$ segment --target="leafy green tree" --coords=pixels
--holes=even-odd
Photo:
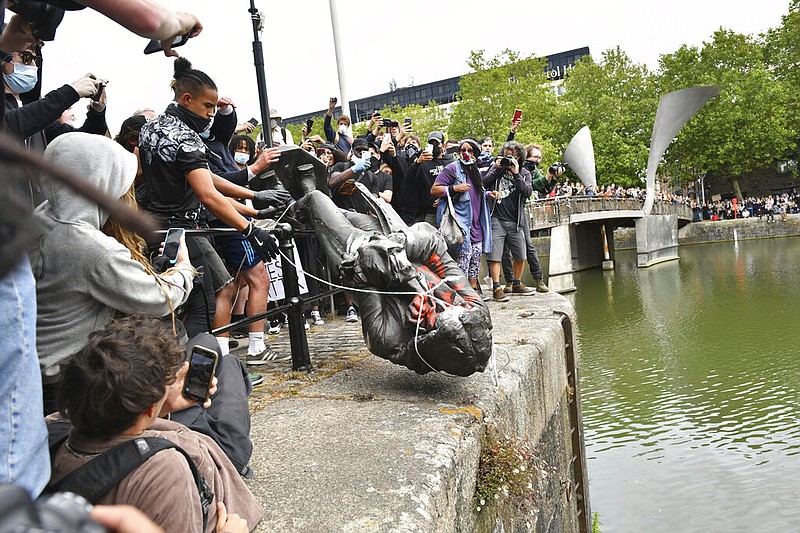
[[[790,115],[789,121],[794,127],[795,148],[793,158],[797,160],[800,155],[800,112],[800,93],[797,89],[800,85],[800,0],[792,0],[787,13],[782,19],[782,24],[777,28],[770,30],[766,36],[766,60],[776,77],[785,83],[788,87],[793,89],[788,92],[789,101],[787,105],[787,114]]]
[[[577,131],[587,125],[591,131],[595,153],[598,184],[614,183],[629,186],[641,186],[646,170],[650,138],[658,100],[651,74],[644,65],[635,64],[619,47],[603,52],[600,62],[596,63],[590,58],[584,58],[577,62],[564,82],[564,94],[558,99],[557,131],[555,135],[563,149]]]
[[[523,121],[517,132],[517,139],[523,142],[548,140],[552,137],[555,106],[555,96],[546,78],[544,58],[524,57],[514,51],[506,50],[499,55],[488,59],[484,57],[484,50],[471,52],[467,65],[474,71],[461,78],[459,95],[450,117],[449,136],[455,138],[491,136],[496,145],[502,143],[508,135],[514,110],[520,108],[523,112]]]
[[[765,59],[764,39],[721,29],[714,33],[712,41],[703,43],[702,49],[684,46],[674,53],[662,56],[660,60],[659,87],[664,93],[686,87],[702,85],[720,85],[721,93],[704,106],[695,117],[683,128],[665,156],[664,166],[670,174],[683,176],[690,180],[693,172],[706,172],[730,182],[737,196],[742,199],[739,177],[767,167],[785,156],[792,146],[792,126],[786,112],[791,99],[787,84],[776,76]]]

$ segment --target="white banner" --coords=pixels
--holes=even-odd
[[[283,299],[285,296],[283,281],[283,273],[281,265],[282,257],[280,255],[275,259],[266,263],[266,268],[270,280],[269,292],[268,301],[277,301]],[[306,280],[295,241],[292,238],[293,250],[293,262],[297,268],[297,274],[300,291],[301,294],[308,294],[308,288]]]

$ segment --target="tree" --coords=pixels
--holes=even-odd
[[[604,52],[601,61],[596,63],[590,58],[584,58],[577,62],[565,80],[563,96],[559,97],[557,118],[558,128],[554,136],[562,141],[563,147],[582,126],[590,127],[594,146],[598,184],[616,183],[628,186],[641,186],[646,172],[649,142],[658,101],[649,72],[644,65],[636,64],[618,47]]]
[[[473,71],[461,78],[458,101],[453,110],[449,127],[450,136],[455,138],[491,136],[497,145],[505,141],[510,129],[511,119],[515,109],[523,109],[523,120],[516,137],[526,142],[549,141],[554,130],[552,120],[555,109],[555,96],[546,77],[545,68],[545,58],[523,57],[519,53],[507,50],[489,60],[484,57],[484,50],[471,52],[468,64]]]
[[[704,42],[701,49],[684,46],[674,53],[660,58],[659,87],[664,93],[686,87],[701,85],[719,85],[722,89],[719,95],[704,106],[695,117],[683,128],[665,156],[665,167],[673,174],[688,176],[694,171],[708,172],[730,182],[738,198],[742,198],[738,180],[741,175],[762,169],[785,156],[791,147],[792,130],[786,111],[790,99],[787,85],[775,75],[765,60],[763,39],[721,29],[714,33],[712,42]]]

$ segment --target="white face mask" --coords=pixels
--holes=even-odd
[[[13,63],[14,69],[12,73],[3,75],[5,83],[14,93],[19,94],[25,93],[31,90],[35,87],[38,80],[38,68],[34,65],[26,65],[22,63]]]
[[[340,124],[338,128],[338,133],[341,135],[346,135],[347,131],[347,126],[344,124]]]
[[[234,152],[233,156],[236,163],[243,165],[246,165],[250,158],[250,157],[249,153],[241,152]]]

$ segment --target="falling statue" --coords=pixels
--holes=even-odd
[[[372,196],[362,184],[356,184],[357,192],[367,201],[374,216],[340,210],[325,192],[325,177],[312,156],[296,147],[282,147],[281,164],[269,181],[277,179],[297,200],[289,213],[292,217],[313,227],[329,261],[335,268],[340,283],[358,304],[365,342],[372,353],[420,373],[439,371],[459,376],[467,376],[484,370],[492,353],[491,319],[487,307],[477,293],[470,287],[464,274],[447,253],[445,241],[431,225],[422,222],[408,227],[388,203]]]

